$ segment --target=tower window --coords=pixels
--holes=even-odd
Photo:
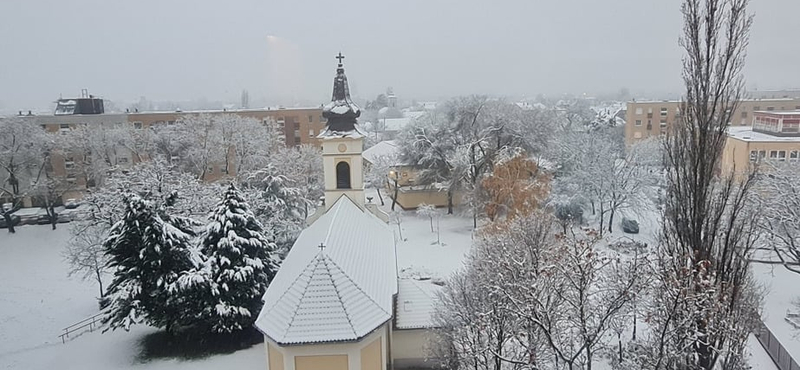
[[[350,174],[350,167],[348,163],[341,161],[336,166],[336,179],[337,189],[351,189]]]

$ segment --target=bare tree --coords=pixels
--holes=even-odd
[[[800,172],[795,163],[769,162],[762,166],[763,172],[758,178],[756,193],[760,195],[758,204],[764,215],[760,220],[760,226],[768,237],[767,248],[773,252],[765,258],[759,258],[757,262],[784,265],[788,270],[800,274]]]
[[[44,177],[45,167],[50,159],[49,152],[51,137],[34,122],[24,118],[12,117],[0,119],[0,201],[11,203],[10,207],[0,207],[0,211],[8,226],[9,233],[14,233],[15,229],[12,220],[11,215],[22,207],[23,200]]]
[[[76,223],[71,230],[72,237],[67,244],[64,252],[64,256],[69,266],[69,276],[78,275],[83,279],[93,278],[97,283],[99,288],[99,297],[104,299],[105,293],[103,282],[103,277],[107,270],[107,266],[108,258],[103,244],[107,237],[109,228],[102,225],[83,223]]]
[[[758,234],[755,213],[750,209],[752,176],[746,176],[740,181],[733,175],[722,176],[717,173],[726,138],[726,130],[743,92],[742,70],[752,17],[747,13],[748,0],[684,0],[682,8],[684,19],[684,34],[681,43],[685,50],[683,77],[686,88],[685,100],[680,111],[680,117],[664,144],[667,190],[663,227],[658,248],[658,276],[654,304],[651,313],[651,336],[640,368],[661,369],[746,369],[745,348],[747,337],[756,327],[760,299],[750,275],[749,260]]]

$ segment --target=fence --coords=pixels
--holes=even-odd
[[[800,366],[790,355],[785,348],[772,333],[762,322],[762,327],[756,334],[757,339],[775,363],[779,370],[800,370]]]
[[[63,333],[59,335],[59,336],[64,344],[67,338],[68,339],[71,333],[75,335],[85,331],[87,327],[90,332],[98,328],[101,324],[101,317],[105,312],[100,312],[90,317],[68,326],[63,329]]]

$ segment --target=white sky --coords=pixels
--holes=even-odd
[[[250,91],[251,99],[293,98],[323,102],[329,98],[336,60],[332,57],[340,50],[346,55],[345,64],[354,94],[370,99],[391,85],[399,96],[423,99],[471,93],[532,96],[538,93],[614,92],[625,86],[636,93],[680,92],[680,50],[677,42],[681,31],[680,0],[407,0],[403,1],[365,0],[341,1],[297,0],[68,0],[0,0],[0,109],[10,110],[46,107],[61,94],[74,97],[82,87],[113,101],[131,101],[143,95],[152,100],[184,100],[200,98],[238,102],[242,88]],[[756,14],[746,72],[748,88],[765,89],[800,87],[800,21],[800,0],[752,0],[751,9]]]

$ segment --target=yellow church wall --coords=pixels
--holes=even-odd
[[[381,338],[377,338],[371,343],[365,347],[361,349],[361,370],[382,370],[382,363]]]
[[[389,322],[381,326],[359,341],[355,342],[310,344],[281,346],[265,336],[265,343],[268,358],[267,365],[269,370],[386,370],[385,361],[388,357],[387,350],[387,341]],[[336,362],[334,367],[327,362],[328,358]],[[347,366],[343,368],[340,367],[343,362]],[[277,365],[282,362],[283,366]]]
[[[316,356],[299,356],[295,357],[295,370],[348,370],[349,368],[347,355],[318,355]]]
[[[269,343],[266,343],[267,356],[268,360],[268,370],[284,370],[284,359],[282,354],[278,348]]]

